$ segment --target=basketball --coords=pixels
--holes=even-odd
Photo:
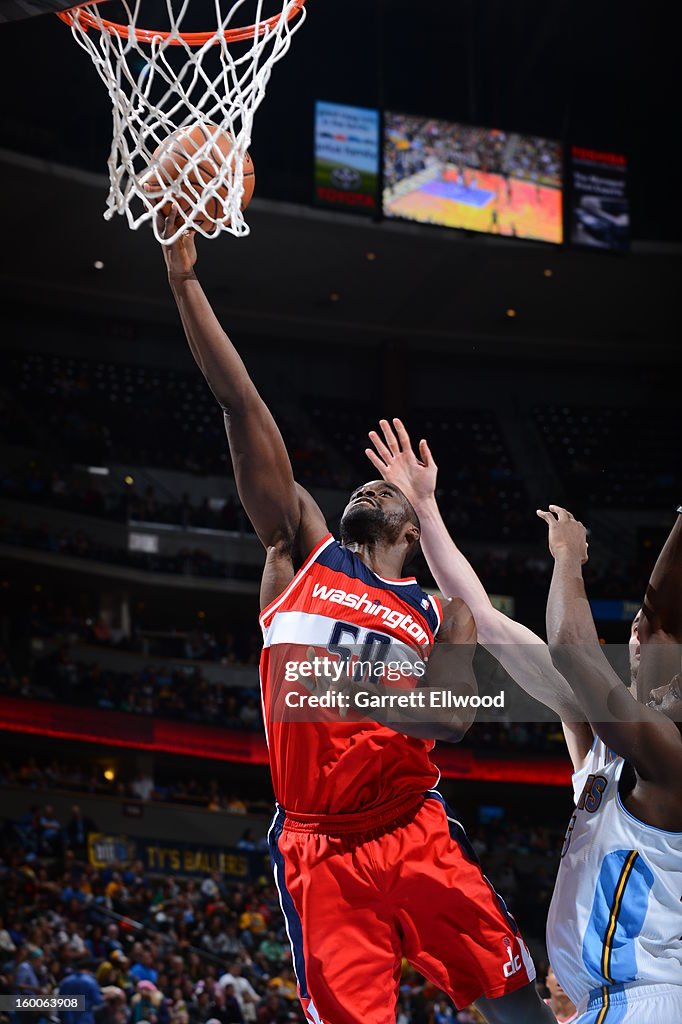
[[[215,187],[215,193],[208,199],[205,209],[194,218],[193,226],[210,233],[217,230],[217,222],[222,219],[229,190],[226,182],[216,187],[224,166],[231,158],[234,145],[233,138],[214,124],[200,122],[174,131],[153,152],[149,170],[140,183],[148,195],[167,187],[182,176],[183,180],[175,203],[188,218],[195,209],[203,192]],[[255,173],[252,159],[247,151],[244,159],[243,172],[244,192],[240,208],[244,211],[252,199],[255,183]],[[159,211],[166,215],[170,204],[166,201]],[[186,175],[186,167],[190,161],[193,165]]]

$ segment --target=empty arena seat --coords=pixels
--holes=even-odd
[[[681,478],[679,465],[670,456],[670,444],[662,444],[661,439],[675,436],[677,412],[675,408],[663,408],[654,420],[646,411],[639,412],[636,408],[555,405],[537,406],[532,409],[535,422],[557,470],[566,480],[567,490],[579,500],[594,506],[633,508],[667,506],[679,500]]]

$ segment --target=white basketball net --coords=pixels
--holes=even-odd
[[[151,220],[158,241],[171,245],[187,228],[212,238],[223,230],[240,237],[250,233],[242,212],[244,158],[250,144],[254,113],[264,97],[273,65],[287,53],[293,35],[305,20],[305,8],[296,0],[283,0],[274,25],[262,30],[264,0],[214,0],[207,8],[213,8],[210,40],[193,49],[180,35],[190,0],[165,0],[171,27],[169,38],[155,37],[150,43],[139,40],[136,30],[144,0],[125,0],[128,31],[124,36],[105,27],[106,5],[85,8],[98,27],[88,29],[72,10],[71,27],[76,41],[90,55],[113,103],[113,139],[109,162],[110,189],[105,218],[124,213],[132,230]],[[174,131],[200,122],[208,126],[206,142],[199,146],[171,183],[157,180],[153,194],[142,188],[142,179],[154,168],[153,153]],[[163,239],[156,213],[175,199],[179,210],[174,234]],[[235,140],[228,158],[217,161],[214,140],[219,130]],[[245,42],[229,43],[224,32],[254,23],[254,31]],[[197,187],[196,167],[208,159],[215,165],[216,175],[207,183],[205,171]]]

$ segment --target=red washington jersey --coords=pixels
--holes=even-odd
[[[402,662],[408,654],[413,662],[427,652],[441,623],[441,610],[437,600],[420,589],[414,577],[392,581],[378,576],[360,558],[329,535],[318,544],[284,592],[261,612],[260,620],[264,639],[260,670],[263,711],[274,790],[279,806],[294,814],[326,815],[355,814],[421,795],[436,786],[440,775],[429,756],[435,742],[407,736],[372,721],[346,721],[336,712],[309,711],[303,715],[281,714],[280,693],[293,687],[285,678],[287,664],[307,661],[310,647],[320,656],[346,658],[350,652],[362,661],[379,655],[383,661]],[[293,686],[305,694],[302,682]]]

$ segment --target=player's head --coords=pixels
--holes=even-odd
[[[404,547],[406,562],[417,547],[420,535],[420,526],[416,512],[401,490],[394,485],[381,480],[373,480],[359,487],[352,493],[341,518],[340,531],[342,544],[372,544],[381,543]]]
[[[547,988],[552,998],[559,998],[565,995],[565,993],[556,976],[550,963],[548,967],[545,982]]]
[[[643,610],[640,608],[632,622],[631,626],[629,642],[629,663],[630,667],[631,681],[635,683],[639,669],[641,649],[639,634],[639,624]]]
[[[662,713],[678,724],[678,728],[682,729],[682,673],[678,673],[669,683],[651,690],[646,706]]]

